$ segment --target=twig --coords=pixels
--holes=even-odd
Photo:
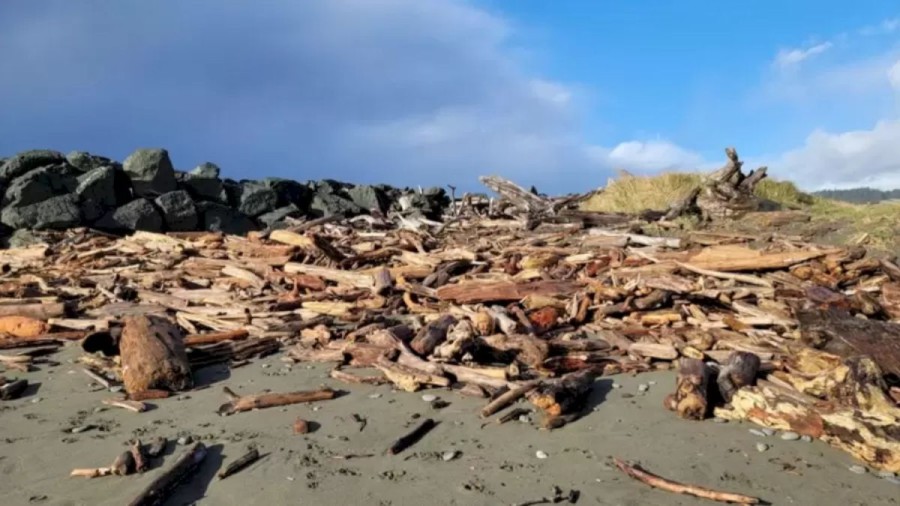
[[[431,418],[425,420],[411,432],[403,436],[394,442],[387,452],[393,455],[403,451],[417,442],[438,424]]]
[[[489,417],[515,402],[540,385],[540,380],[530,381],[512,389],[494,399],[485,406],[481,411],[481,417],[485,418]]]
[[[679,494],[691,495],[721,502],[729,502],[743,504],[759,504],[761,501],[757,498],[739,494],[717,491],[697,486],[683,484],[660,477],[642,469],[638,466],[633,466],[626,463],[619,459],[614,457],[614,462],[617,467],[627,475],[652,487]]]

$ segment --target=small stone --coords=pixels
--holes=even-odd
[[[294,481],[294,477],[290,476],[289,476],[285,478],[289,481]]]
[[[781,439],[787,441],[795,441],[800,439],[800,435],[798,433],[790,431],[788,431],[781,434]]]
[[[759,442],[761,443],[756,443],[756,448],[758,452],[764,452],[768,450],[769,449],[769,445]]]
[[[313,409],[313,411],[319,411],[321,408],[321,406],[315,406],[311,409]]]
[[[531,423],[531,417],[528,415],[522,414],[518,419],[519,421],[523,423]]]
[[[622,387],[622,385],[617,383],[613,383],[612,386],[612,388],[617,389],[621,389]]]
[[[293,428],[294,434],[307,434],[309,431],[309,425],[307,421],[299,418],[293,423]]]
[[[811,436],[807,435],[803,435],[801,438],[802,441],[810,443],[814,440],[813,439]]]
[[[34,405],[42,400],[40,397],[36,397],[31,401]]]
[[[426,402],[432,402],[436,400],[437,396],[430,394],[426,394],[422,396],[422,400]]]
[[[865,474],[869,471],[866,467],[858,465],[853,465],[848,468],[848,470],[856,474],[863,475],[861,474]]]
[[[383,395],[379,393],[372,393],[374,394],[370,394],[369,397],[371,399],[377,399],[381,397]]]
[[[714,424],[715,423],[724,424],[724,423],[728,423],[728,421],[729,420],[717,417],[713,419]]]
[[[193,441],[193,437],[189,435],[185,436],[182,436],[177,439],[177,444],[180,445],[187,445],[192,443]]]
[[[897,476],[896,473],[890,471],[882,470],[877,472],[877,476],[880,478],[886,479],[890,478],[894,478]]]
[[[767,435],[766,433],[757,429],[750,429],[747,431],[754,435],[761,437],[766,437]]]
[[[269,368],[270,366],[270,364],[264,363],[260,366],[264,369]]]
[[[766,435],[764,436],[771,436],[775,434],[775,430],[774,430],[770,428],[764,428],[760,431],[762,432]]]
[[[83,426],[72,428],[70,431],[71,433],[76,434],[88,431],[93,429],[97,427],[96,426],[92,424],[88,424]]]
[[[550,456],[548,454],[540,450],[537,450],[535,456],[536,454],[536,458],[541,459],[546,459]]]
[[[442,455],[442,460],[446,462],[453,460],[457,457],[458,453],[455,449],[450,451],[444,452]]]
[[[649,386],[645,384],[640,384],[638,387],[638,391],[641,392],[646,392],[649,388]]]
[[[648,381],[648,384],[651,386],[656,385],[656,381]]]

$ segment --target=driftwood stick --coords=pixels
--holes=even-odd
[[[230,464],[222,471],[218,475],[219,480],[224,479],[238,472],[258,460],[260,457],[258,450],[254,448]]]
[[[146,460],[143,446],[140,440],[136,439],[130,448],[130,450],[134,463],[134,470],[139,473],[145,472],[148,466]]]
[[[101,467],[99,468],[81,468],[73,469],[70,473],[70,477],[78,477],[93,478],[112,475],[114,470],[110,467]]]
[[[388,450],[388,453],[393,455],[401,452],[408,448],[417,442],[437,425],[435,421],[429,418],[425,420],[412,431],[396,440]]]
[[[132,506],[153,506],[163,504],[179,484],[189,478],[199,467],[207,455],[207,449],[202,442],[197,442],[182,454],[174,464],[150,484],[133,500],[128,504]]]
[[[679,494],[689,495],[721,502],[728,502],[742,504],[759,504],[760,500],[754,497],[733,493],[716,491],[711,489],[692,485],[688,485],[680,483],[660,477],[645,470],[636,465],[630,465],[617,458],[614,458],[614,463],[622,472],[635,479],[652,487]]]
[[[139,401],[118,399],[105,399],[101,402],[105,405],[113,407],[117,407],[137,413],[141,413],[147,410],[147,405],[144,403]]]
[[[481,411],[481,417],[486,418],[491,416],[501,410],[512,404],[529,393],[540,385],[540,380],[526,382],[519,386],[513,388],[502,394],[488,403]]]
[[[327,400],[333,399],[338,395],[337,391],[327,388],[314,391],[301,391],[285,393],[275,393],[240,396],[236,396],[226,387],[224,392],[232,398],[231,402],[223,404],[218,410],[219,414],[228,415],[248,411],[255,409],[262,409],[300,403]]]

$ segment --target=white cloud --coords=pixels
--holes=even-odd
[[[798,64],[816,55],[823,53],[828,50],[834,45],[830,42],[825,42],[803,49],[798,48],[792,49],[783,49],[778,52],[774,61],[775,66],[782,68],[790,67]]]
[[[702,156],[667,140],[653,140],[649,141],[630,141],[620,143],[611,149],[596,148],[591,152],[599,164],[642,174],[676,170],[696,170],[705,165]]]
[[[863,27],[859,32],[860,34],[866,36],[883,35],[890,34],[900,29],[900,18],[892,18],[884,20],[880,24]]]

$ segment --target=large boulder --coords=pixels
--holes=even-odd
[[[289,204],[289,205],[281,207],[273,211],[269,212],[257,217],[257,221],[269,228],[277,228],[275,224],[282,222],[288,217],[301,217],[303,214],[302,210],[293,204]]]
[[[235,208],[240,207],[243,188],[242,183],[231,179],[226,179],[221,182],[225,198],[223,203]]]
[[[103,230],[118,231],[131,231],[140,230],[160,233],[163,229],[163,219],[160,213],[147,198],[139,198],[107,213],[95,223],[95,227]]]
[[[88,172],[99,168],[108,166],[112,167],[121,168],[121,164],[105,157],[95,155],[82,151],[72,151],[66,155],[66,161],[76,169],[81,172]]]
[[[220,204],[212,202],[200,202],[196,204],[197,210],[200,216],[200,223],[203,230],[239,235],[244,235],[249,232],[258,229],[253,221],[245,215],[230,207]]]
[[[64,155],[61,152],[49,150],[32,150],[19,153],[8,159],[0,167],[0,183],[6,183],[36,168],[63,163],[67,162]]]
[[[293,205],[302,210],[308,209],[312,197],[312,193],[309,187],[296,181],[278,178],[268,178],[262,181],[273,190],[277,196],[277,207],[281,208],[289,205]]]
[[[192,171],[191,173],[180,173],[176,172],[176,178],[178,182],[179,188],[187,191],[195,201],[211,201],[221,203],[227,203],[228,199],[223,187],[223,183],[220,179],[196,174]]]
[[[394,205],[401,211],[413,214],[418,214],[432,220],[440,220],[443,214],[444,209],[450,204],[450,200],[443,188],[437,187],[432,187],[420,193],[416,191],[405,193],[398,197]]]
[[[111,166],[105,166],[93,169],[78,177],[78,184],[74,192],[77,197],[81,207],[83,216],[86,221],[91,222],[98,219],[108,212],[131,201],[131,182],[122,169]]]
[[[351,217],[363,213],[363,209],[352,201],[340,195],[328,192],[315,193],[311,203],[309,214],[314,217],[328,217],[339,214],[345,217]]]
[[[278,205],[278,195],[269,185],[263,182],[249,181],[245,181],[242,185],[238,210],[244,214],[251,217],[255,217],[274,210]]]
[[[79,226],[82,218],[76,197],[72,194],[52,197],[36,203],[20,206],[7,206],[0,213],[0,222],[9,227],[18,229],[22,228],[37,229],[64,229]]]
[[[197,211],[195,205],[190,196],[186,191],[178,190],[161,195],[155,199],[155,203],[162,213],[165,224],[167,229],[173,231],[191,231],[196,230],[199,222]]]
[[[387,196],[381,188],[371,185],[358,185],[345,190],[351,201],[361,208],[369,212],[376,211],[381,213],[385,213],[389,205],[389,201]]]
[[[19,207],[29,205],[57,196],[70,193],[77,187],[76,172],[66,162],[54,165],[41,167],[30,171],[14,179],[7,188],[4,194],[3,205]]]
[[[215,179],[219,179],[221,170],[217,165],[210,162],[204,162],[193,169],[189,174],[200,178]]]
[[[177,190],[177,184],[174,169],[166,149],[144,149],[137,150],[126,158],[123,166],[125,171],[131,179],[135,195],[139,196],[154,197],[168,192]]]

